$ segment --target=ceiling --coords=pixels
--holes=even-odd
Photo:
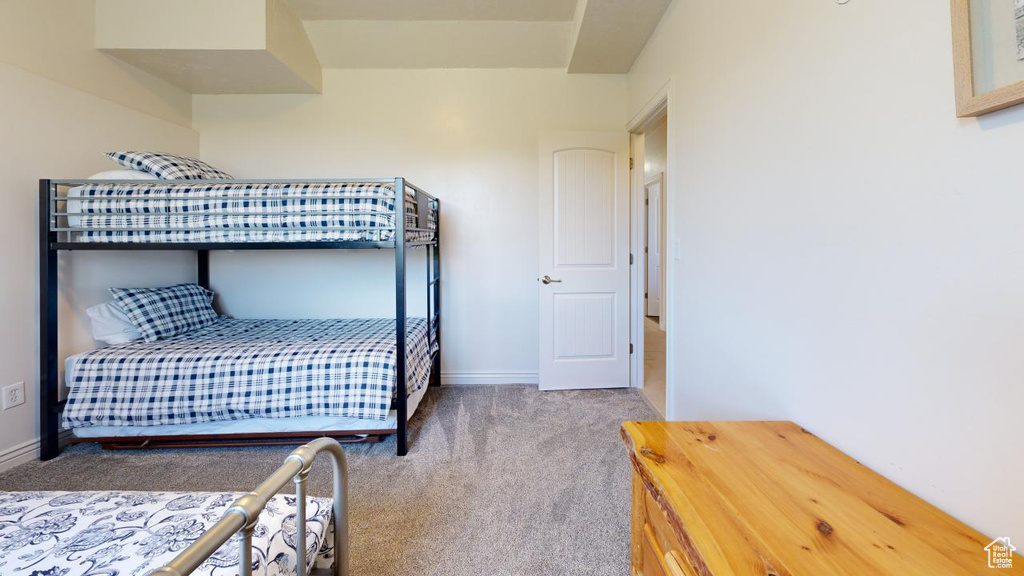
[[[573,50],[568,68],[569,73],[602,73],[611,74],[628,72],[660,21],[671,0],[592,0],[584,1],[586,6],[579,29],[573,43]]]
[[[571,73],[595,73],[620,74],[627,72],[649,38],[671,0],[286,0],[294,12],[303,20],[317,57],[325,68],[565,68]]]
[[[565,68],[570,58],[571,22],[457,21],[371,21],[326,20],[305,22],[306,31],[322,66],[326,68],[351,69],[419,69],[442,68]]]
[[[237,0],[230,2],[143,0],[96,0],[95,47],[194,93],[318,93],[322,88],[323,68],[348,69],[542,68],[565,69],[568,73],[623,74],[629,71],[672,0]]]
[[[507,21],[572,21],[578,0],[287,0],[293,10],[304,20],[392,20]]]

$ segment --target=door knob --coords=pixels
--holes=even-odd
[[[546,285],[554,283],[562,283],[562,280],[558,279],[552,279],[549,275],[545,275],[544,277],[540,279],[541,282]]]

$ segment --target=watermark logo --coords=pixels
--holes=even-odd
[[[1012,568],[1013,556],[1015,548],[1010,542],[1009,537],[1003,537],[995,540],[984,547],[988,554],[988,568]]]

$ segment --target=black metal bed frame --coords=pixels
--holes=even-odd
[[[206,288],[210,287],[210,252],[218,250],[329,250],[392,249],[395,253],[396,319],[397,454],[402,457],[408,453],[407,334],[407,247],[422,246],[427,250],[427,305],[428,341],[433,337],[430,386],[440,386],[441,344],[441,322],[440,200],[408,182],[403,177],[389,179],[240,180],[189,181],[123,180],[67,180],[45,179],[39,181],[40,206],[39,283],[40,342],[39,359],[40,460],[49,460],[59,455],[60,415],[67,401],[59,401],[58,302],[58,254],[62,251],[91,250],[145,250],[195,251],[197,255],[197,283]],[[155,243],[131,242],[103,243],[75,241],[70,228],[61,228],[59,218],[68,214],[59,212],[58,203],[67,201],[57,193],[58,187],[95,184],[146,185],[196,185],[274,184],[289,185],[316,183],[345,184],[393,184],[395,193],[394,233],[391,241],[203,242],[177,242]],[[406,222],[406,187],[415,193],[417,231],[432,230],[432,240],[408,241]],[[437,218],[431,230],[429,219],[432,209]],[[309,438],[325,434],[310,432]],[[294,438],[296,434],[288,434],[281,437]]]

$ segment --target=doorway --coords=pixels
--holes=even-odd
[[[633,127],[631,141],[634,162],[632,180],[634,214],[633,223],[633,251],[638,256],[634,270],[633,310],[636,320],[633,324],[633,340],[637,348],[634,364],[633,381],[647,403],[663,418],[667,415],[667,349],[668,333],[667,310],[669,303],[667,287],[668,221],[667,199],[668,167],[668,110],[666,101],[656,106],[639,124]]]

